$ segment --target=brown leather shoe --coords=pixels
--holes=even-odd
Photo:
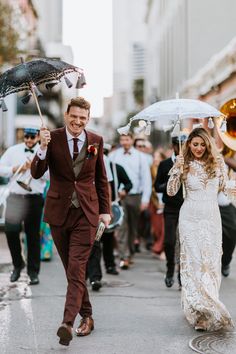
[[[92,317],[86,317],[81,319],[79,327],[75,330],[77,336],[84,336],[89,335],[94,328],[94,321]]]
[[[59,343],[62,345],[68,346],[73,337],[72,334],[72,327],[66,324],[67,323],[62,323],[60,327],[58,328],[57,335],[60,338]]]

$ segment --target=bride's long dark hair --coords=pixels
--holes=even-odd
[[[201,160],[205,163],[205,170],[207,174],[210,179],[214,178],[216,175],[216,168],[218,164],[218,160],[220,157],[217,148],[213,139],[207,131],[207,130],[201,127],[200,128],[196,128],[189,134],[188,138],[183,147],[184,166],[183,171],[183,180],[187,179],[187,174],[189,170],[190,166],[190,162],[194,160],[195,158],[191,150],[190,145],[191,142],[193,138],[198,137],[202,138],[205,144],[206,148]]]

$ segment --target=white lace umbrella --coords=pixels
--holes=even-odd
[[[141,120],[147,121],[147,123],[141,121],[141,128],[145,127],[145,134],[150,135],[151,121],[158,121],[169,120],[173,121],[173,125],[174,129],[173,133],[178,136],[180,131],[180,120],[188,118],[208,118],[208,127],[213,129],[214,125],[212,117],[218,117],[223,116],[221,112],[209,104],[205,102],[199,100],[189,99],[183,99],[175,98],[177,99],[166,100],[160,101],[153,104],[144,109],[130,119],[130,122],[124,127],[117,129],[120,134],[127,134],[131,125],[133,121]],[[226,120],[224,120],[221,127],[222,131],[226,131]]]

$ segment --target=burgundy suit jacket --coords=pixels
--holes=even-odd
[[[51,140],[48,146],[47,152],[45,160],[40,160],[36,153],[31,165],[31,173],[33,177],[37,179],[41,177],[49,167],[50,179],[50,186],[46,198],[44,214],[44,220],[50,224],[60,226],[65,222],[71,202],[71,198],[74,190],[76,190],[80,206],[92,226],[97,226],[99,214],[110,214],[110,209],[108,184],[103,157],[103,138],[89,131],[85,131],[88,145],[95,145],[97,148],[97,154],[92,156],[87,153],[83,166],[79,174],[76,179],[73,169],[72,161],[67,140],[66,131],[65,127],[51,131]]]

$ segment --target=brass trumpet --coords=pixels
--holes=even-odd
[[[0,196],[0,206],[5,203],[6,199],[8,196],[10,192],[12,184],[14,183],[19,176],[19,174],[21,175],[20,171],[24,164],[23,162],[18,168],[14,174],[13,175],[11,179],[10,183],[7,184],[2,190]]]
[[[24,189],[30,192],[32,191],[32,187],[31,189],[30,185],[32,178],[32,176],[28,176],[30,177],[27,177],[24,181],[20,180],[15,181]]]
[[[30,187],[31,179],[32,181],[32,177],[31,175],[26,178],[23,180],[19,179],[26,173],[24,172],[20,172],[25,163],[24,161],[18,168],[14,174],[11,178],[11,180],[2,190],[0,196],[0,207],[3,203],[3,206],[8,196],[11,191],[11,188],[14,182],[17,182],[21,187],[30,192],[32,191],[32,188]]]
[[[32,178],[32,176],[30,175],[26,178],[24,179],[26,180],[22,180],[18,178],[19,179],[15,181],[18,183],[19,187],[20,186],[27,191],[30,192],[32,191],[32,187],[31,189],[30,185]],[[27,172],[25,171],[25,172],[21,174],[23,175]],[[24,163],[22,166],[23,168]],[[28,160],[30,161],[29,158]]]

